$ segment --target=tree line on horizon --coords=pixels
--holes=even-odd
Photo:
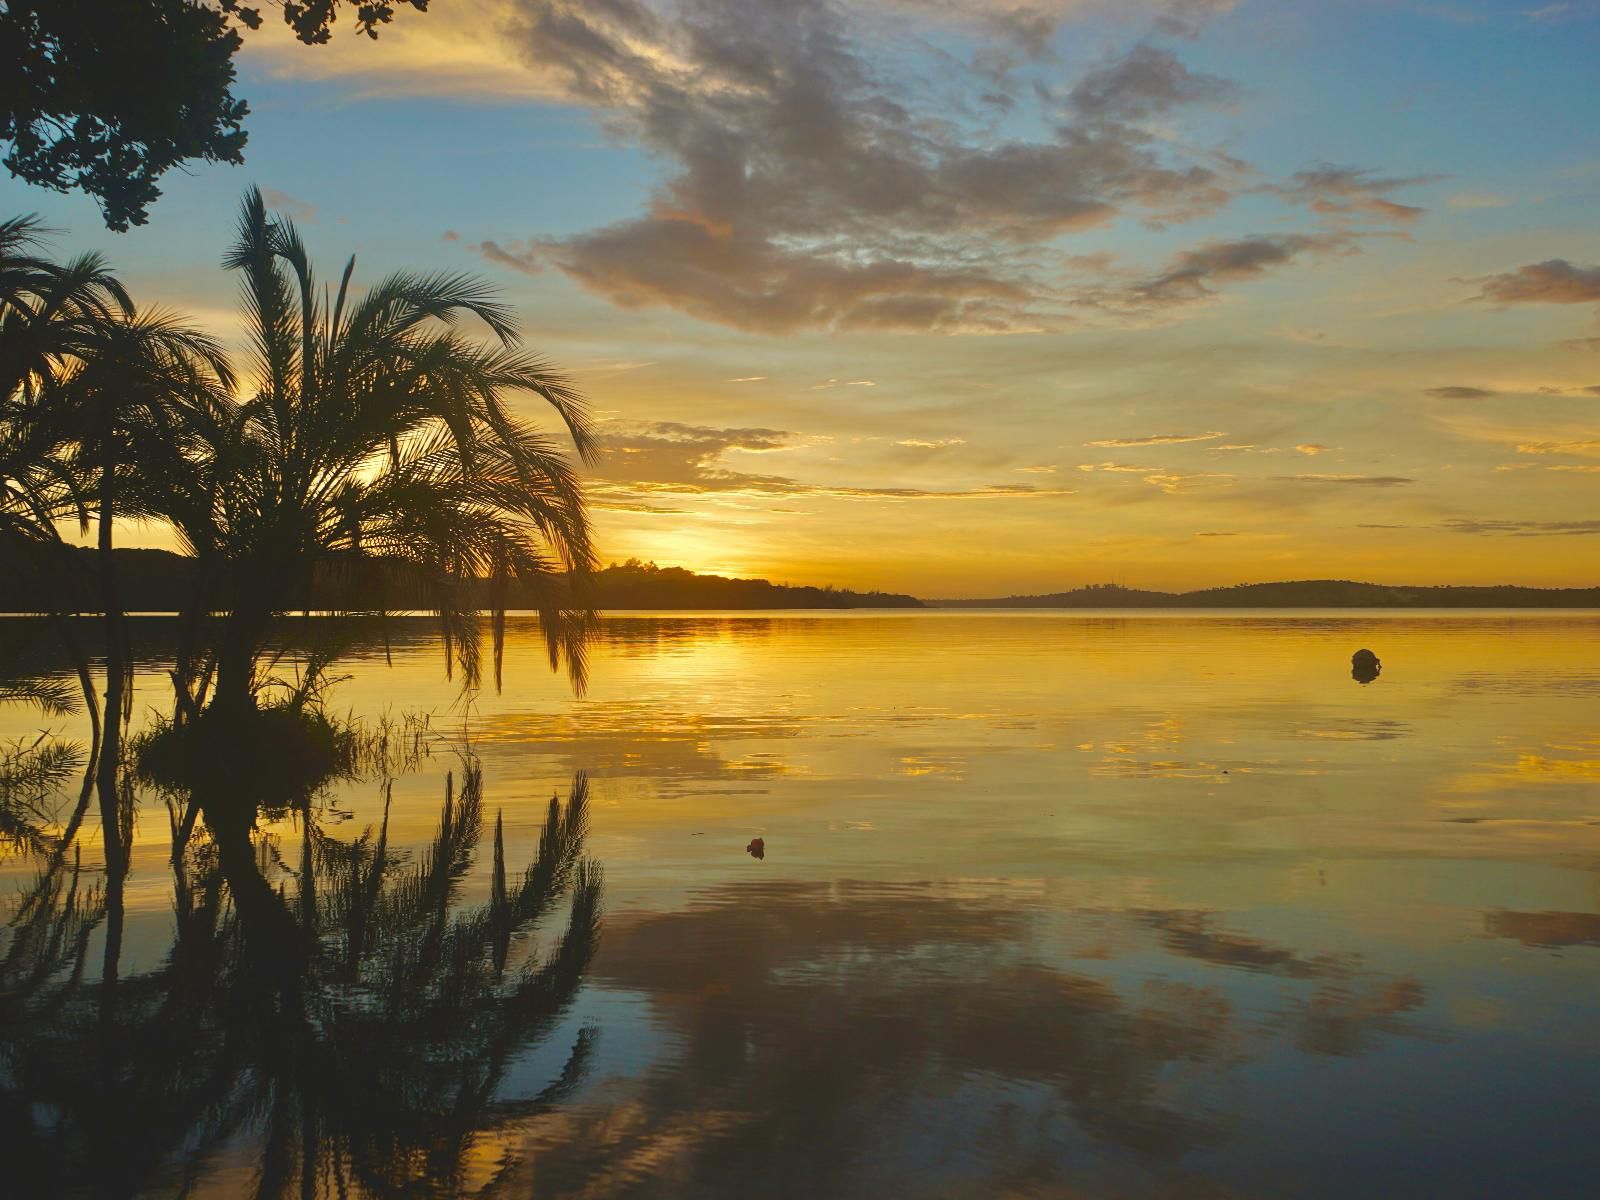
[[[584,581],[585,594],[595,610],[684,609],[782,609],[921,608],[926,602],[906,594],[770,582],[767,578],[724,577],[632,559],[592,570]],[[116,571],[125,608],[136,613],[172,613],[181,610],[190,591],[195,562],[191,558],[161,549],[116,548]],[[378,612],[404,606],[407,582],[380,562],[370,562],[360,574],[340,569],[314,570],[289,609],[321,612]],[[61,592],[75,612],[99,612],[95,551],[83,547],[61,546],[58,578]],[[0,613],[33,613],[28,591],[15,579],[0,578]],[[460,580],[464,605],[490,608],[494,582],[478,578]],[[501,596],[507,609],[537,608],[537,589],[513,580]]]

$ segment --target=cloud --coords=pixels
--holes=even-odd
[[[1013,332],[1071,328],[1075,298],[1052,280],[1056,238],[1130,216],[1160,223],[1193,219],[1225,206],[1244,182],[1244,164],[1143,129],[1139,121],[1234,96],[1231,83],[1189,70],[1167,51],[1141,45],[1091,72],[1062,100],[1045,88],[1022,96],[1037,107],[1037,134],[1000,136],[971,107],[994,81],[942,59],[885,53],[877,20],[862,9],[821,0],[699,0],[671,10],[639,0],[518,0],[510,34],[532,69],[593,111],[611,136],[642,146],[670,171],[641,214],[572,236],[479,243],[480,255],[515,270],[555,269],[623,308],[663,307],[752,332],[783,333],[806,329],[862,331]],[[1186,29],[1233,4],[1192,0],[1155,9],[1158,21]],[[998,5],[984,11],[1018,22],[1028,15],[1023,5]],[[927,99],[931,71],[939,72],[938,101]],[[1044,5],[1046,27],[1068,7]]]
[[[1404,177],[1383,177],[1372,171],[1349,166],[1324,165],[1316,168],[1295,173],[1287,185],[1269,185],[1266,189],[1293,203],[1303,204],[1316,213],[1343,218],[1364,217],[1399,223],[1413,223],[1427,211],[1423,208],[1399,203],[1388,196],[1390,192],[1439,181],[1443,176],[1423,175]]]
[[[1579,3],[1574,0],[1557,0],[1523,12],[1529,21],[1546,24],[1555,24],[1594,16],[1596,11],[1592,3]]]
[[[1474,535],[1527,537],[1548,536],[1575,536],[1600,534],[1600,520],[1566,521],[1542,521],[1499,519],[1454,519],[1444,523],[1439,527],[1449,532]]]
[[[1510,200],[1503,196],[1481,193],[1458,193],[1449,197],[1447,201],[1450,208],[1467,211],[1485,209],[1502,208],[1510,205]]]
[[[1294,449],[1301,454],[1313,457],[1329,451],[1330,447],[1321,444],[1303,443],[1295,446]]]
[[[1103,294],[1098,301],[1108,307],[1134,310],[1183,305],[1211,299],[1218,295],[1218,283],[1255,280],[1303,255],[1321,256],[1356,253],[1355,241],[1346,234],[1289,234],[1245,237],[1241,239],[1212,241],[1176,255],[1161,273],[1115,293]]]
[[[1564,455],[1593,456],[1600,455],[1600,440],[1584,440],[1557,442],[1553,441],[1535,442],[1521,442],[1516,445],[1516,452],[1520,454],[1535,455]]]
[[[1561,258],[1525,265],[1514,270],[1475,280],[1483,286],[1479,298],[1501,305],[1510,305],[1531,303],[1566,304],[1600,303],[1600,266],[1581,267]]]
[[[1169,445],[1211,441],[1227,436],[1227,433],[1211,432],[1200,434],[1161,434],[1138,437],[1106,439],[1083,443],[1087,446],[1105,448],[1123,448],[1162,445]]]
[[[1396,476],[1374,476],[1347,474],[1297,474],[1274,476],[1275,481],[1286,482],[1383,488],[1408,485],[1417,482],[1415,479]]]
[[[790,432],[764,428],[718,428],[673,422],[611,422],[604,424],[598,440],[605,455],[588,487],[600,507],[630,511],[669,511],[652,507],[662,500],[727,497],[764,498],[801,496],[863,501],[982,500],[1031,499],[1072,495],[1072,490],[1015,484],[994,484],[963,488],[875,487],[814,483],[787,476],[749,473],[730,469],[723,460],[729,452],[768,453],[796,448],[804,441]],[[934,447],[959,445],[959,438],[937,443],[906,443]]]
[[[1494,391],[1472,386],[1446,385],[1432,387],[1424,389],[1425,394],[1442,399],[1471,400],[1492,398],[1499,394]]]
[[[1186,490],[1193,484],[1220,481],[1230,482],[1235,479],[1235,475],[1223,473],[1205,473],[1156,472],[1145,476],[1142,481],[1153,486],[1168,494],[1174,494]]]
[[[544,266],[539,248],[527,243],[513,243],[503,246],[492,239],[467,247],[488,261],[530,275],[542,273]]]
[[[1143,43],[1084,76],[1070,91],[1067,104],[1079,115],[1094,121],[1145,121],[1187,105],[1212,105],[1230,102],[1242,94],[1234,83],[1213,75],[1191,72],[1172,53]]]
[[[262,187],[262,196],[269,209],[283,214],[299,222],[312,223],[316,221],[318,216],[318,209],[316,205],[285,192],[271,187]]]

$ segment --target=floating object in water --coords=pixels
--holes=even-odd
[[[1357,651],[1352,657],[1352,677],[1359,682],[1365,684],[1375,680],[1381,674],[1381,662],[1373,651],[1364,648]]]
[[[750,841],[747,847],[747,852],[754,858],[760,860],[764,859],[764,839],[760,837],[756,837]]]

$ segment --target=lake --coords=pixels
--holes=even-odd
[[[251,1010],[238,959],[257,943],[221,939],[229,906],[207,908],[168,865],[173,825],[159,797],[140,796],[117,985],[155,1049],[106,1051],[94,1020],[50,1022],[102,975],[104,924],[85,932],[80,979],[65,966],[27,1020],[0,1028],[0,1168],[31,1186],[159,1196],[430,1194],[560,1197],[1589,1197],[1600,1155],[1600,615],[1557,613],[992,613],[621,614],[605,621],[581,700],[548,667],[530,619],[512,618],[504,687],[463,698],[425,624],[405,622],[388,649],[368,639],[339,660],[327,706],[367,720],[428,713],[423,758],[393,776],[347,781],[261,825],[261,872],[292,909],[317,879],[318,929],[330,947],[287,999]],[[510,878],[537,857],[553,794],[564,804],[586,788],[587,835],[549,903],[496,943],[494,967],[463,967],[479,928],[444,915],[496,911],[491,829],[499,813]],[[391,932],[389,948],[358,969],[351,925],[362,888],[393,889]],[[482,812],[436,895],[420,869],[439,834],[448,777],[451,825],[471,800]],[[143,622],[135,726],[166,699],[160,621]],[[14,857],[0,867],[9,912],[38,869]],[[71,724],[5,708],[3,735]],[[100,845],[92,813],[80,838],[85,896]],[[598,940],[576,936],[579,892],[598,902]],[[1382,676],[1360,684],[1349,661],[1363,647],[1382,658]],[[100,1087],[146,1102],[113,1111],[82,1098]],[[432,997],[425,1012],[397,993],[408,978]],[[198,1064],[149,1083],[175,1058]],[[208,912],[201,934],[174,915]]]

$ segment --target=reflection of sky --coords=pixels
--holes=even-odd
[[[545,672],[526,626],[513,627],[505,693],[474,698],[471,736],[484,765],[486,810],[504,810],[509,860],[527,859],[545,801],[581,768],[593,778],[591,853],[606,866],[607,935],[573,1023],[599,1029],[595,1067],[574,1102],[528,1124],[530,1184],[545,1194],[754,1194],[780,1178],[792,1194],[1123,1195],[1581,1194],[1600,1032],[1599,746],[1583,691],[1600,673],[1600,619],[1587,616],[1247,616],[1192,618],[926,615],[615,619],[608,623],[583,700]],[[432,708],[437,731],[459,730],[462,711],[431,644],[399,637],[392,669],[379,652],[347,659],[333,705],[360,713]],[[172,900],[162,867],[166,815],[147,804],[139,819],[129,941],[146,966],[160,955]],[[450,750],[442,744],[419,774],[396,781],[390,837],[413,847],[431,835]],[[381,811],[377,787],[358,783],[336,795],[351,837]],[[1366,688],[1349,679],[1349,653],[1364,645],[1380,653],[1384,676]],[[506,1087],[539,1087],[553,1066],[533,1052]],[[754,835],[767,839],[764,862],[742,852]],[[293,863],[296,830],[274,829]],[[139,704],[163,694],[147,673]]]

